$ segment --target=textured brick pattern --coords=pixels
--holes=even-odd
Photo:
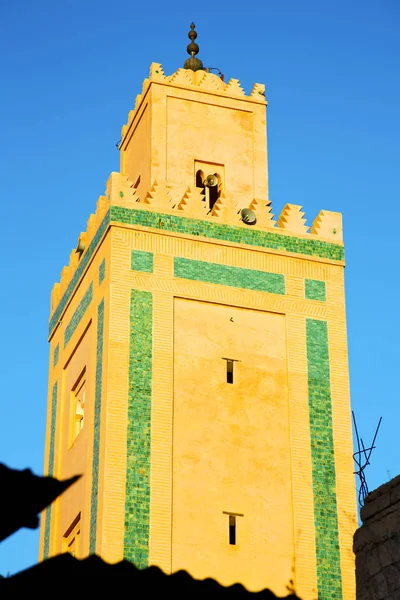
[[[325,302],[326,300],[326,285],[324,281],[315,280],[311,279],[305,279],[305,297],[306,299],[322,301]]]
[[[151,407],[152,367],[152,293],[144,291],[132,290],[131,295],[130,320],[130,348],[127,448],[124,553],[124,558],[135,563],[138,568],[146,568],[148,564],[149,547],[150,475]]]
[[[96,551],[97,516],[98,502],[98,487],[99,473],[100,451],[101,404],[102,396],[102,381],[103,343],[104,321],[104,298],[98,306],[97,335],[96,364],[95,398],[94,411],[94,426],[93,447],[92,470],[91,512],[90,525],[90,553],[95,555]]]
[[[99,266],[99,285],[101,285],[105,277],[105,259],[103,259]]]
[[[59,356],[59,344],[57,344],[54,350],[53,357],[53,367],[54,367],[58,364]]]
[[[357,600],[395,600],[400,598],[400,475],[370,493],[366,498],[360,512],[362,525],[356,532],[354,536],[354,551],[356,558],[356,580]]]
[[[336,482],[333,441],[328,340],[327,322],[307,318],[306,323],[308,378],[309,412],[310,424],[313,489],[314,499],[314,518],[316,534],[316,553],[318,596],[318,600],[342,600],[342,587],[340,565],[340,556],[336,496]]]
[[[231,266],[210,263],[202,261],[187,259],[179,257],[174,257],[174,273],[175,277],[183,278],[211,283],[218,284],[247,289],[281,294],[285,294],[285,281],[283,275]]]
[[[262,231],[249,227],[237,227],[221,223],[181,217],[177,215],[165,214],[116,206],[111,206],[111,221],[113,222],[133,224],[209,238],[217,239],[243,244],[257,246],[301,254],[342,261],[344,260],[344,246],[315,239],[307,239],[271,232]]]
[[[66,327],[64,335],[64,348],[65,348],[72,336],[84,315],[93,298],[93,283],[92,281],[78,306],[75,311],[70,321]]]
[[[137,250],[133,250],[131,257],[131,266],[132,270],[151,273],[153,272],[153,253],[149,252],[141,251]]]
[[[110,213],[108,211],[85,253],[84,252],[76,270],[65,292],[62,297],[49,322],[49,336],[57,324],[65,308],[73,293],[78,282],[89,263],[98,245],[110,222]]]
[[[54,462],[55,440],[57,409],[58,386],[58,382],[56,381],[53,387],[52,392],[51,417],[49,450],[48,467],[48,476],[54,476]],[[51,504],[46,508],[44,539],[44,559],[48,558],[49,554],[50,538],[51,514],[52,505]]]

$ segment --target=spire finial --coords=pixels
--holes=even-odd
[[[187,51],[190,56],[184,63],[184,69],[190,69],[194,71],[198,70],[203,69],[202,61],[195,56],[199,51],[199,45],[193,41],[197,38],[197,33],[195,30],[195,25],[193,21],[190,26],[191,29],[188,34],[189,39],[191,40],[187,47]]]

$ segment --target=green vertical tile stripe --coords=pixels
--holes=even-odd
[[[316,540],[316,557],[318,592],[318,600],[342,600],[342,587],[340,565],[340,555],[336,495],[336,481],[332,421],[329,355],[327,322],[311,319],[306,319],[309,409],[314,507],[314,516]]]
[[[105,277],[105,259],[103,259],[99,266],[99,285],[101,285]]]
[[[153,253],[144,251],[132,250],[131,261],[131,269],[133,270],[152,273],[153,271]]]
[[[252,290],[281,294],[285,294],[285,280],[283,275],[278,274],[232,266],[223,265],[178,257],[174,257],[174,273],[175,277],[183,278],[205,282],[230,286]]]
[[[57,344],[54,350],[53,357],[53,366],[54,368],[57,364],[59,359],[59,344]]]
[[[57,411],[58,382],[56,381],[53,387],[52,392],[51,417],[50,430],[50,439],[48,465],[48,476],[54,476],[54,463],[55,441]],[[49,555],[50,539],[51,516],[52,508],[51,504],[46,508],[45,519],[44,544],[44,559],[47,559]]]
[[[65,348],[72,336],[83,317],[86,311],[92,300],[93,296],[93,282],[91,282],[87,290],[78,306],[75,311],[71,319],[66,327],[64,335],[64,348]]]
[[[102,382],[103,342],[104,320],[104,299],[102,299],[98,307],[97,332],[96,365],[95,393],[94,406],[94,431],[93,448],[92,471],[91,511],[90,524],[90,554],[96,554],[97,519],[98,507],[98,488],[99,472],[100,450],[101,403],[102,397]]]
[[[306,299],[322,301],[326,301],[326,285],[324,281],[309,279],[305,279],[305,297]]]
[[[148,564],[149,548],[150,474],[151,393],[152,379],[152,293],[144,291],[131,290],[130,319],[130,345],[128,413],[126,490],[125,515],[124,558],[133,562],[139,568],[146,568]]]

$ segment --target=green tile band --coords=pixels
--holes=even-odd
[[[76,329],[79,324],[92,300],[93,296],[93,282],[91,282],[87,290],[65,329],[64,338],[64,348],[66,347]]]
[[[175,277],[241,288],[252,290],[281,294],[285,294],[285,280],[283,274],[278,274],[232,266],[223,265],[178,257],[174,257],[174,273]]]
[[[336,496],[336,481],[333,440],[328,339],[327,322],[311,319],[306,319],[309,412],[311,443],[312,473],[314,504],[314,517],[316,541],[316,558],[318,593],[318,600],[342,600],[342,589]]]
[[[299,238],[281,233],[269,231],[263,231],[250,227],[246,228],[174,215],[153,212],[125,207],[111,206],[104,218],[88,248],[84,252],[73,277],[49,321],[49,336],[57,324],[82,274],[86,268],[109,224],[128,224],[137,225],[174,232],[185,233],[191,235],[241,244],[267,248],[337,261],[344,261],[344,249],[343,245],[316,239]]]
[[[101,405],[102,395],[102,373],[103,351],[104,312],[104,299],[102,299],[98,307],[97,332],[96,365],[95,397],[94,402],[94,435],[93,448],[92,471],[91,509],[90,524],[90,542],[89,551],[91,555],[96,553],[97,520],[98,504],[98,488],[99,472],[100,450]]]
[[[279,233],[262,231],[251,227],[240,227],[221,223],[189,218],[171,214],[165,214],[116,206],[110,206],[112,223],[124,223],[171,231],[242,244],[257,246],[301,254],[342,261],[344,260],[344,249],[342,245],[315,239],[305,239]]]
[[[51,414],[50,433],[49,458],[48,459],[48,476],[54,476],[54,464],[55,442],[57,412],[58,382],[56,381],[53,387],[52,392]],[[46,508],[45,519],[44,544],[44,559],[47,559],[49,555],[50,539],[51,516],[52,508],[51,504]]]
[[[153,253],[149,252],[136,250],[132,250],[131,259],[131,269],[138,271],[152,273],[153,271]]]
[[[59,356],[59,344],[57,344],[54,350],[53,357],[53,367],[54,367],[58,364]]]
[[[99,285],[101,285],[105,277],[105,259],[103,259],[99,266]]]
[[[309,279],[305,279],[305,298],[308,299],[321,301],[326,302],[326,285],[324,281]]]
[[[131,295],[130,318],[130,345],[127,450],[124,551],[124,558],[135,563],[138,568],[146,568],[148,564],[148,556],[150,509],[150,467],[151,411],[152,361],[152,293],[145,291],[132,290]]]

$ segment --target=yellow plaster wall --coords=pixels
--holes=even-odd
[[[127,369],[129,344],[127,323],[129,319],[129,295],[132,288],[149,291],[153,294],[152,442],[151,451],[150,558],[150,564],[156,564],[168,572],[178,567],[180,559],[174,559],[173,527],[181,531],[193,531],[194,517],[175,510],[172,498],[180,498],[180,493],[174,493],[174,458],[176,437],[180,435],[174,424],[174,399],[181,385],[177,368],[173,369],[174,337],[174,321],[179,317],[180,299],[184,299],[196,314],[197,306],[218,307],[226,311],[244,308],[272,317],[285,318],[288,399],[286,405],[288,416],[287,434],[292,466],[288,470],[285,457],[282,463],[292,500],[291,540],[288,532],[282,548],[278,549],[285,557],[286,563],[280,583],[274,582],[276,593],[283,593],[282,586],[288,585],[288,570],[297,592],[305,600],[314,600],[317,592],[315,554],[315,543],[308,396],[305,318],[310,317],[328,320],[331,364],[335,359],[337,364],[332,369],[333,424],[337,471],[337,498],[339,519],[344,599],[354,599],[354,560],[352,555],[350,539],[355,527],[356,512],[353,474],[348,458],[351,441],[350,430],[346,423],[349,413],[347,361],[338,352],[346,343],[343,312],[343,267],[306,258],[288,256],[283,253],[252,248],[243,248],[225,242],[193,240],[182,235],[145,231],[137,227],[112,227],[112,276],[115,283],[113,294],[119,299],[112,309],[112,329],[119,330],[125,341],[119,346],[120,368],[110,385],[120,396],[122,405],[127,393],[127,379],[121,376],[121,369]],[[286,274],[286,294],[282,296],[173,278],[173,256],[183,257]],[[133,272],[130,265],[130,249],[154,252],[154,274]],[[327,281],[327,303],[304,299],[304,281],[306,277]],[[120,492],[118,506],[109,509],[117,511],[122,528],[124,503]],[[226,523],[221,519],[214,527],[211,537],[218,539]],[[259,582],[247,581],[245,575],[243,581],[251,587],[270,585],[270,581]],[[218,562],[220,555],[207,545],[208,555]],[[231,573],[222,571],[215,577],[228,582]],[[201,345],[190,349],[190,353],[201,352]],[[220,320],[210,315],[210,327]],[[335,372],[339,373],[340,386],[335,385]],[[218,452],[214,449],[207,451],[205,442],[205,456]],[[122,462],[120,462],[120,482],[124,476]],[[121,448],[127,443],[121,431]],[[334,290],[342,296],[339,302]],[[293,559],[288,567],[289,554]],[[243,573],[248,568],[244,562]],[[186,376],[194,377],[190,371]]]
[[[110,244],[106,236],[83,276],[50,339],[49,391],[48,404],[51,408],[53,384],[58,381],[57,417],[54,450],[54,466],[53,475],[61,480],[80,473],[82,478],[53,503],[51,517],[50,556],[63,551],[63,536],[80,512],[81,516],[81,533],[79,542],[78,555],[85,556],[89,553],[91,495],[92,483],[93,437],[95,389],[96,385],[97,315],[99,302],[104,298],[106,307],[109,290],[107,284],[109,279],[107,275],[101,285],[99,281],[99,266],[104,258],[106,262],[106,274],[109,263]],[[82,429],[71,446],[69,436],[71,421],[71,390],[85,366],[86,368],[86,386],[85,421]],[[93,298],[64,349],[65,330],[92,281],[93,285]],[[51,413],[48,409],[46,432],[46,448],[44,472],[48,473],[48,460],[50,441]],[[44,533],[46,513],[43,513],[39,558],[43,558],[44,542]],[[107,344],[104,342],[103,357],[103,369],[107,367]],[[53,352],[59,344],[59,358],[57,364],[53,365]],[[104,465],[104,447],[100,448],[101,461]],[[105,310],[104,328],[106,331],[108,315]],[[100,473],[99,487],[102,491],[102,473]],[[103,390],[102,399],[105,407],[105,395]],[[101,535],[101,523],[97,530]],[[104,434],[99,437],[104,443]],[[99,505],[101,511],[101,497]]]
[[[137,182],[140,176],[140,182],[137,188],[138,197],[143,197],[145,193],[149,190],[154,179],[151,174],[151,163],[150,159],[151,151],[151,111],[148,105],[152,94],[150,94],[141,108],[136,118],[135,125],[132,129],[131,134],[126,151],[121,152],[121,172],[128,173],[133,184]]]
[[[177,84],[162,85],[153,81],[147,89],[139,106],[133,116],[121,143],[121,169],[134,183],[140,173],[141,180],[148,182],[148,167],[150,167],[150,182],[166,180],[183,194],[188,185],[194,186],[194,161],[224,164],[226,189],[233,190],[239,194],[244,205],[249,204],[255,197],[268,199],[267,153],[266,146],[266,104],[244,96],[239,99],[223,93],[206,93],[195,86],[187,87]],[[151,136],[148,136],[149,116],[143,124],[144,115],[151,111]]]
[[[174,379],[172,505],[172,570],[186,569],[196,578],[213,577],[225,585],[243,581],[250,590],[261,590],[268,584],[276,593],[284,594],[291,577],[293,562],[293,529],[290,445],[287,389],[285,317],[281,315],[177,298],[174,305]],[[237,518],[237,545],[228,545],[228,517],[223,511],[244,514]],[[223,357],[235,358],[233,384],[226,383],[226,362]]]

